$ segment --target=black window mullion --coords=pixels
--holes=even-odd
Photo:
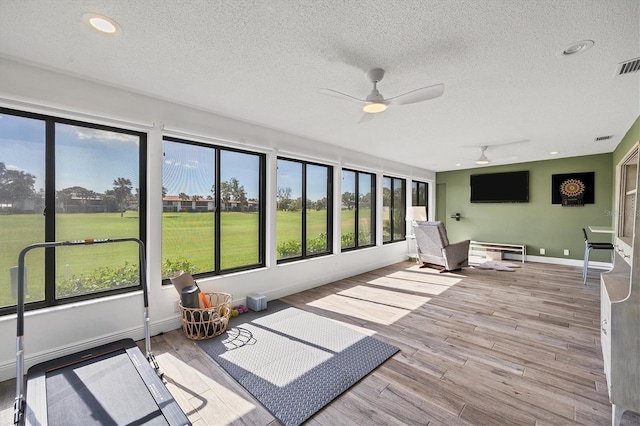
[[[140,153],[139,164],[139,177],[138,200],[138,217],[139,239],[146,243],[146,224],[147,204],[146,200],[147,186],[147,161],[146,156],[148,152],[147,149],[147,134],[145,133],[139,135],[140,148],[139,153]],[[142,275],[140,281],[142,284]]]
[[[390,179],[391,183],[391,193],[390,197],[391,199],[389,202],[389,216],[391,216],[389,219],[389,224],[391,227],[390,231],[391,235],[391,239],[388,241],[391,243],[395,241],[394,229],[395,230],[396,229],[393,222],[394,222],[393,217],[394,217],[393,210],[393,206],[395,203],[395,186],[396,180],[393,178]]]
[[[400,219],[404,224],[404,229],[402,232],[403,237],[399,241],[403,241],[406,239],[407,231],[407,218],[406,220],[407,214],[407,181],[401,178],[400,183],[400,194],[403,194],[400,198],[400,206],[401,212]]]
[[[56,232],[55,228],[56,212],[55,168],[55,121],[52,119],[46,119],[45,136],[45,229],[45,241],[49,242],[56,241]],[[45,248],[44,271],[45,269],[45,290],[44,301],[47,307],[55,304],[55,248]]]
[[[333,253],[333,210],[332,206],[333,194],[333,166],[327,166],[327,189],[326,193],[327,205],[327,223],[326,231],[327,245],[326,249],[328,254]]]
[[[266,161],[266,156],[262,154],[259,161],[259,187],[258,192],[259,200],[259,209],[258,213],[260,216],[259,225],[259,264],[264,266],[265,258],[265,248],[266,218],[265,209],[266,191],[265,173]]]
[[[429,184],[427,183],[425,183],[424,193],[425,211],[428,219],[429,215],[429,197],[428,199],[429,191]]]
[[[307,164],[302,162],[302,193],[301,197],[302,221],[302,256],[304,259],[307,255],[307,213],[306,209],[307,187]]]
[[[214,230],[215,234],[214,243],[214,273],[220,273],[221,267],[221,255],[220,251],[221,247],[221,214],[222,208],[220,192],[221,194],[221,170],[220,149],[214,149],[215,163],[215,186],[216,190],[215,199],[216,207],[214,213]]]
[[[359,181],[360,173],[357,171],[355,171],[355,205],[354,242],[354,247],[358,249],[360,245],[359,242],[359,214],[360,202],[359,185]]]
[[[376,182],[376,175],[371,174],[370,188],[370,206],[371,216],[370,221],[371,243],[372,245],[376,245],[376,241],[377,233],[376,231],[377,227],[377,205]]]
[[[398,208],[402,214],[399,215],[401,221],[404,221],[404,230],[401,235],[406,235],[406,204],[407,200],[406,189],[406,180],[402,179],[398,179],[400,187],[400,193],[401,195],[400,200],[401,204]],[[403,241],[407,238],[403,237],[396,241]]]

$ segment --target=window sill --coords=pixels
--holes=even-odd
[[[81,307],[90,306],[102,303],[133,297],[138,297],[142,295],[142,289],[134,291],[120,294],[102,297],[55,306],[48,307],[26,311],[24,314],[25,318],[42,315],[46,315],[51,313],[80,308]],[[18,317],[16,313],[0,316],[0,323],[7,321],[14,321]]]
[[[306,263],[334,257],[338,256],[334,253],[329,253],[331,254],[327,254],[310,257],[299,259],[292,260],[280,263],[277,263],[276,267],[284,267],[289,265],[293,265],[302,263]]]

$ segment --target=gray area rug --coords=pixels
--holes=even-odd
[[[197,342],[212,358],[257,399],[284,425],[299,425],[358,381],[398,351],[398,348],[317,315],[293,307],[281,301],[270,301],[266,311],[245,313],[231,320],[226,333],[212,339]]]

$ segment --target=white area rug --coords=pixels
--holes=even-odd
[[[510,263],[498,261],[489,260],[482,263],[477,264],[472,266],[475,268],[487,270],[505,271],[512,272],[521,266],[514,263]]]

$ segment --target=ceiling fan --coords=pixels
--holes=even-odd
[[[363,110],[365,113],[372,114],[383,112],[390,106],[395,105],[403,105],[421,102],[436,98],[442,95],[444,91],[444,84],[438,84],[421,88],[390,98],[386,98],[378,91],[377,86],[383,79],[385,72],[382,68],[374,68],[366,72],[365,76],[373,85],[373,89],[365,99],[360,99],[350,95],[327,88],[319,89],[319,92],[325,94],[343,99],[359,102],[363,105]]]
[[[512,145],[517,143],[528,142],[526,139],[522,141],[518,141],[500,144],[478,146],[474,147],[480,149],[480,156],[474,160],[475,165],[482,166],[490,164],[501,163],[507,163],[516,160],[519,156],[514,156],[504,157],[496,159],[495,158],[489,159],[486,154],[487,149],[492,148],[492,150],[504,146]]]
[[[480,157],[475,161],[475,164],[478,165],[485,165],[490,163],[490,160],[486,157],[485,152],[487,150],[488,146],[482,146],[481,148],[480,146],[481,153]]]

